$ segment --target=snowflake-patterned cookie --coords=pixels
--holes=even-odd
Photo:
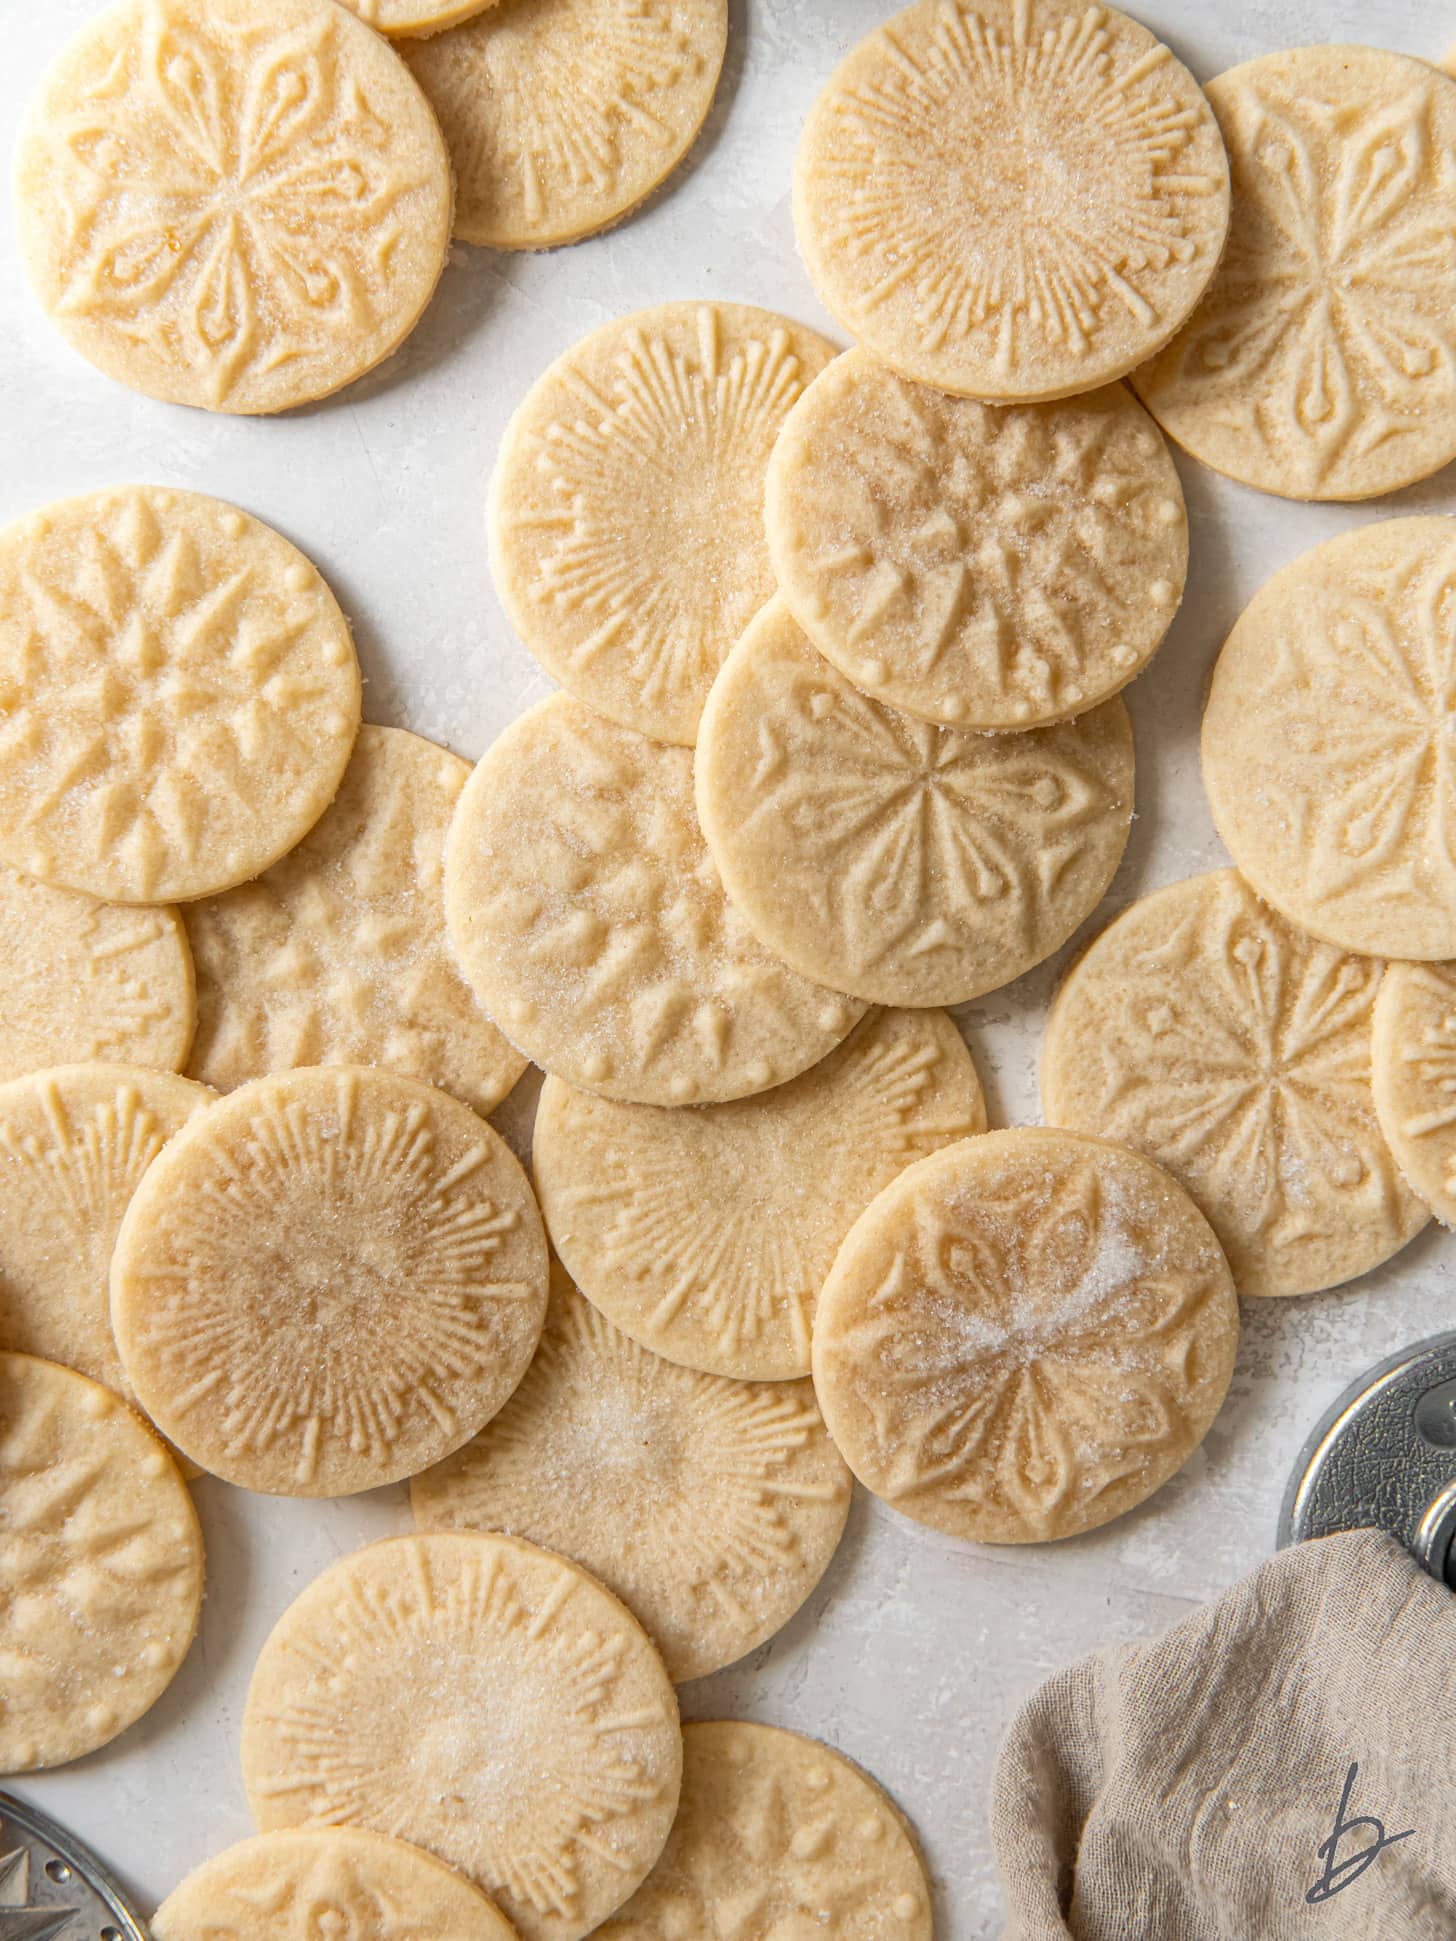
[[[1138,1505],[1180,1468],[1204,1437],[1228,1389],[1238,1343],[1238,1309],[1230,1269],[1206,1220],[1170,1174],[1131,1149],[1082,1134],[1034,1128],[981,1135],[920,1161],[882,1192],[850,1230],[820,1297],[813,1340],[813,1379],[831,1435],[862,1483],[902,1513],[953,1535],[994,1543],[1045,1541],[1087,1532]]]
[[[48,883],[131,904],[183,900],[217,892],[255,876],[300,839],[333,799],[360,722],[360,676],[346,619],[313,565],[281,535],[232,506],[194,493],[133,485],[56,502],[0,531],[0,860]]]
[[[856,348],[822,372],[792,411],[773,451],[765,491],[769,545],[780,590],[796,619],[819,650],[865,693],[926,720],[979,729],[1019,729],[1078,715],[1124,687],[1149,661],[1177,610],[1187,569],[1188,526],[1179,479],[1158,429],[1121,385],[1053,405],[991,406],[912,383]]]
[[[485,754],[460,798],[446,843],[446,922],[457,960],[488,1014],[523,1054],[576,1086],[644,1104],[683,1104],[734,1098],[765,1090],[814,1064],[847,1034],[865,1007],[800,976],[764,949],[726,898],[699,829],[693,801],[692,755],[613,723],[572,698],[559,694],[518,719]]]
[[[1374,1096],[1381,1126],[1406,1182],[1445,1225],[1456,1225],[1456,968],[1446,964],[1390,964],[1383,978],[1374,1011],[1373,1068]]]
[[[506,1531],[570,1556],[622,1598],[654,1638],[674,1683],[705,1675],[745,1655],[788,1622],[823,1577],[843,1532],[852,1492],[850,1474],[827,1436],[809,1381],[748,1383],[682,1368],[638,1345],[589,1304],[557,1268],[540,1348],[516,1393],[478,1438],[412,1482],[412,1502],[418,1527]]]
[[[441,1532],[380,1541],[332,1565],[286,1611],[263,1648],[250,1687],[242,1728],[242,1771],[255,1818],[261,1829],[348,1824],[389,1833],[433,1852],[492,1895],[525,1941],[579,1941],[628,1897],[649,1872],[667,1839],[681,1791],[682,1741],[676,1699],[661,1660],[640,1626],[617,1599],[574,1563],[507,1535]]]
[[[31,1356],[0,1352],[0,1729],[0,1772],[17,1773],[66,1763],[108,1743],[153,1705],[176,1674],[195,1634],[203,1590],[202,1537],[186,1485],[161,1443],[116,1395],[81,1375]]]
[[[1426,1223],[1426,1209],[1404,1185],[1380,1129],[1371,1090],[1371,1028],[1382,966],[1315,941],[1260,903],[1236,872],[1225,870],[1174,884],[1136,903],[1104,932],[1068,973],[1048,1022],[1042,1057],[1042,1095],[1048,1123],[1117,1139],[1157,1160],[1185,1186],[1217,1232],[1242,1295],[1294,1295],[1342,1284],[1387,1259]]]
[[[895,1804],[865,1773],[828,1747],[789,1731],[745,1721],[690,1722],[684,1729],[683,1801],[670,1841],[653,1873],[629,1903],[599,1931],[598,1941],[797,1941],[820,1933],[834,1941],[931,1941],[933,1912],[930,1887],[911,1830]]]
[[[1191,312],[1218,264],[1229,218],[1228,168],[1216,121],[1192,76],[1147,29],[1116,9],[1082,0],[919,0],[864,40],[841,63],[811,111],[799,146],[794,187],[795,229],[810,274],[827,308],[855,338],[901,374],[954,393],[1005,401],[1043,400],[1088,391],[1123,375],[1167,343]]]
[[[197,1032],[189,1064],[190,1074],[223,1091],[274,1070],[321,1064],[369,1064],[396,1070],[447,1089],[483,1114],[493,1109],[522,1075],[526,1063],[485,1017],[451,959],[445,933],[441,883],[446,829],[470,766],[449,752],[401,729],[363,727],[337,797],[303,841],[255,882],[188,907],[185,917],[197,972]]]
[[[1017,734],[993,735],[936,726],[867,697],[816,651],[778,600],[751,625],[718,676],[704,712],[695,765],[698,818],[728,896],[765,946],[802,974],[874,1003],[917,1006],[955,1004],[1004,985],[1058,949],[1093,909],[1111,881],[1126,843],[1133,805],[1133,741],[1126,708],[1116,696],[1081,718]]]
[[[532,1167],[551,1241],[586,1295],[618,1328],[670,1360],[708,1372],[751,1380],[784,1380],[809,1374],[813,1305],[845,1232],[876,1193],[910,1162],[985,1127],[985,1109],[974,1065],[954,1021],[938,1010],[873,1013],[810,1071],[752,1098],[683,1111],[610,1102],[549,1077],[541,1093],[533,1134]]]
[[[383,360],[412,329],[437,285],[449,244],[452,192],[448,157],[437,123],[407,70],[377,35],[330,0],[117,0],[80,31],[44,78],[27,118],[17,161],[18,228],[23,258],[42,304],[72,346],[110,377],[160,399],[232,413],[273,413],[330,394]]]
[[[1371,47],[1304,46],[1255,59],[1211,81],[1207,90],[1229,150],[1234,201],[1227,250],[1209,291],[1181,334],[1132,380],[1165,429],[1203,463],[1261,490],[1303,500],[1358,500],[1390,492],[1434,472],[1456,455],[1456,228],[1450,213],[1456,166],[1456,83],[1423,61]]]
[[[110,1269],[112,1322],[126,1374],[146,1411],[176,1445],[208,1471],[249,1488],[288,1495],[331,1497],[411,1476],[470,1438],[508,1398],[532,1358],[546,1305],[545,1238],[529,1183],[501,1138],[465,1106],[428,1085],[383,1071],[329,1066],[255,1080],[193,1118],[148,1170],[124,1218]]]
[[[94,1060],[176,1070],[185,1062],[195,1026],[193,973],[182,920],[174,909],[114,905],[40,883],[0,864],[0,1081],[70,1062]]]
[[[1456,954],[1456,519],[1435,516],[1378,522],[1341,535],[1301,555],[1264,585],[1230,633],[1214,669],[1202,730],[1203,779],[1218,830],[1242,874],[1262,897],[1303,929],[1349,951],[1394,959],[1445,960]]]
[[[529,392],[508,427],[492,481],[489,520],[495,586],[523,640],[563,686],[606,715],[657,739],[693,745],[706,691],[739,634],[775,589],[764,529],[764,472],[785,416],[835,351],[823,337],[785,318],[746,306],[683,302],[635,313],[599,328],[556,362]]]
[[[729,0],[509,0],[446,32],[401,47],[443,128],[456,178],[455,234],[465,242],[505,249],[537,249],[572,242],[610,226],[636,207],[671,174],[700,130],[711,105],[726,50]]]
[[[205,1862],[176,1887],[149,1922],[154,1941],[515,1941],[515,1931],[480,1891],[436,1857],[402,1841],[352,1826],[278,1831],[237,1843]]]

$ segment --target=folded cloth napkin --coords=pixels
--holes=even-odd
[[[993,1787],[991,1830],[1011,1917],[1004,1941],[1450,1941],[1456,1936],[1456,1598],[1383,1533],[1362,1530],[1288,1549],[1153,1643],[1110,1648],[1053,1677],[1022,1706],[1001,1747]]]

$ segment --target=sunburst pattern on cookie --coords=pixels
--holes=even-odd
[[[665,1837],[676,1804],[680,1742],[672,1690],[644,1635],[624,1610],[573,1564],[507,1538],[437,1534],[374,1545],[326,1573],[287,1613],[259,1660],[244,1726],[244,1774],[259,1825],[359,1825],[407,1839],[440,1855],[497,1898],[527,1941],[563,1941],[585,1934],[645,1873]]]
[[[1443,1223],[1456,1225],[1456,970],[1442,964],[1393,964],[1387,969],[1376,1004],[1374,1042],[1374,1086],[1381,1127],[1405,1179]]]
[[[819,292],[841,320],[906,373],[982,395],[1056,396],[1117,376],[1162,343],[1187,313],[1218,259],[1227,217],[1227,174],[1213,118],[1192,78],[1151,35],[1112,9],[1071,0],[922,0],[856,49],[814,107],[800,152],[796,218]]]
[[[528,645],[568,688],[613,717],[659,738],[691,744],[706,691],[737,636],[774,589],[762,522],[764,472],[784,417],[833,350],[822,337],[768,313],[739,306],[672,304],[631,316],[594,334],[546,374],[523,405],[506,439],[493,485],[491,522],[497,585]]]
[[[534,1349],[544,1297],[544,1245],[526,1181],[491,1128],[434,1090],[377,1071],[314,1069],[255,1082],[211,1109],[152,1168],[128,1215],[113,1266],[113,1321],[127,1372],[151,1417],[204,1468],[252,1486],[302,1494],[332,1494],[408,1475],[465,1439],[509,1394]]]
[[[828,1566],[849,1509],[849,1476],[827,1437],[808,1382],[759,1384],[728,1380],[669,1363],[625,1336],[562,1278],[557,1281],[539,1351],[515,1395],[475,1441],[413,1484],[412,1498],[420,1526],[506,1530],[573,1557],[623,1598],[657,1642],[675,1682],[702,1675],[746,1653],[788,1620]]]
[[[219,410],[269,412],[321,395],[370,367],[403,336],[428,298],[443,264],[450,201],[445,155],[426,106],[387,50],[347,15],[309,0],[206,0],[128,0],[72,44],[45,85],[21,148],[22,232],[33,274],[59,325],[103,368],[158,395]]]

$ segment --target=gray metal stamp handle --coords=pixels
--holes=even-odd
[[[0,1941],[149,1941],[146,1928],[124,1893],[94,1856],[68,1832],[29,1805],[0,1792]]]

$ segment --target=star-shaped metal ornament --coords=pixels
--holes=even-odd
[[[0,1792],[0,1941],[137,1941],[147,1941],[138,1916],[92,1854],[63,1829],[26,1804]]]

